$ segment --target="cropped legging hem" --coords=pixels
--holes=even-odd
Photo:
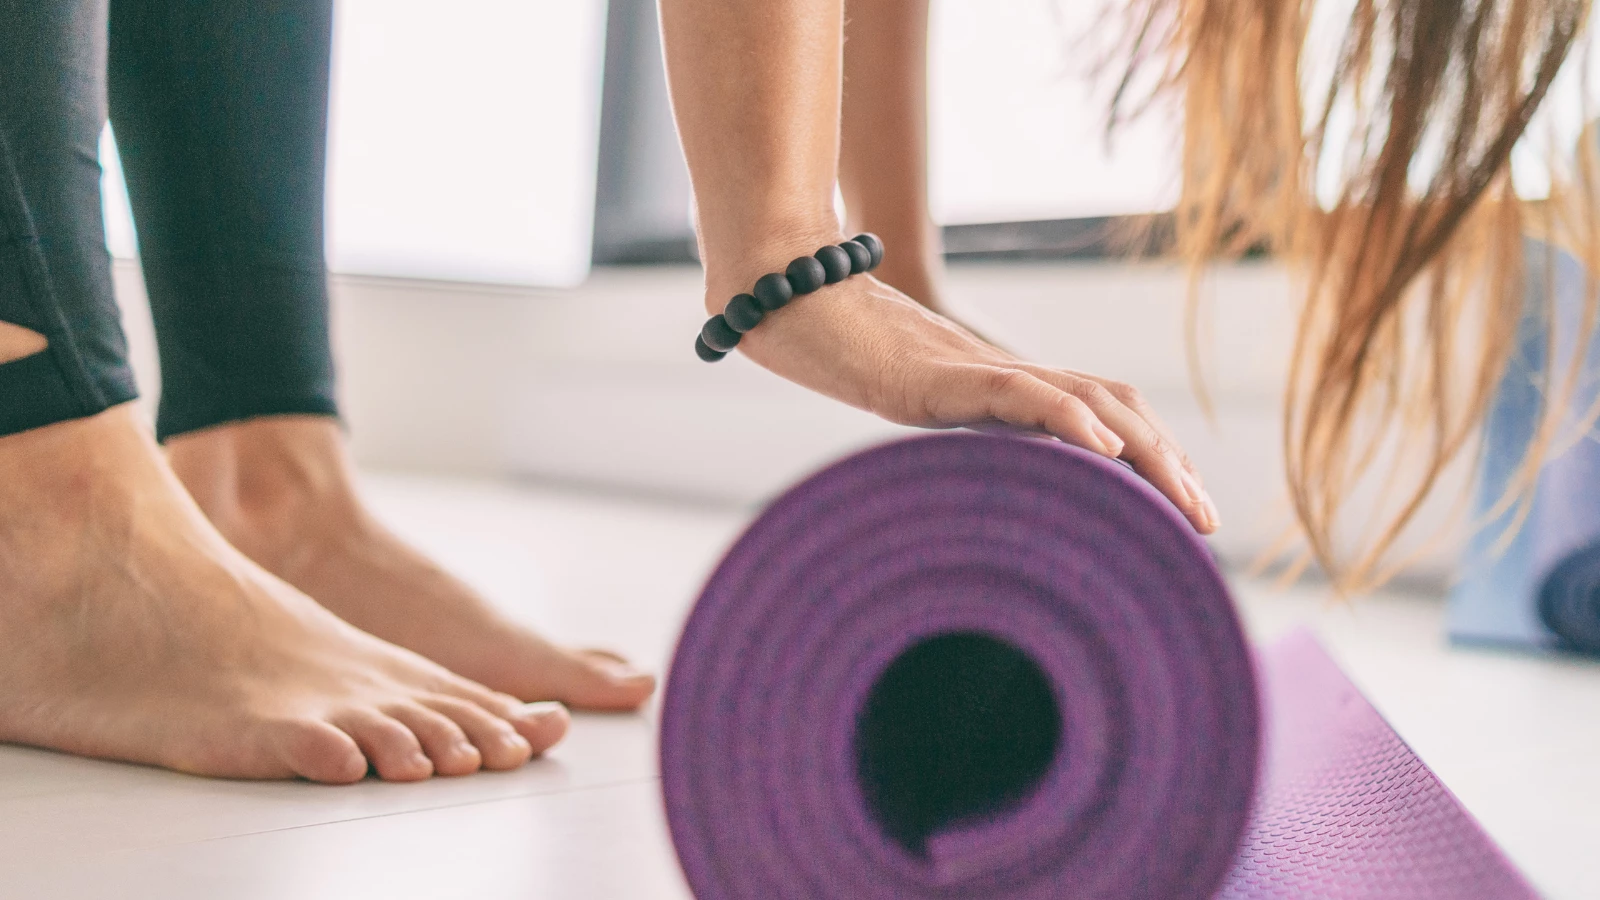
[[[237,241],[202,235],[191,238],[183,251],[144,254],[141,261],[154,320],[158,326],[162,390],[155,424],[160,439],[242,420],[271,415],[298,414],[337,415],[335,368],[331,359],[326,270],[321,253],[272,252]]]
[[[0,133],[0,321],[26,328],[43,336],[47,343],[43,351],[0,364],[0,437],[64,421],[88,417],[137,398],[138,393],[114,312],[98,311],[91,316],[99,325],[73,331],[57,297],[46,258],[38,240],[26,232],[30,223],[20,197],[4,136]],[[88,258],[86,268],[94,268],[97,262],[109,267],[109,260]]]
[[[59,351],[52,348],[0,366],[0,397],[7,398],[0,405],[0,435],[10,435],[70,420],[89,417],[138,397],[130,371],[100,371],[94,390],[86,397],[83,391],[84,385],[63,375]]]
[[[338,417],[339,413],[336,403],[331,398],[296,396],[244,396],[229,404],[218,403],[209,409],[191,409],[186,412],[186,417],[158,416],[157,432],[160,440],[165,441],[173,437],[206,429],[270,416],[303,415]]]

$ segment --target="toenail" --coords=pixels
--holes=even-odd
[[[646,673],[629,663],[609,658],[600,658],[596,660],[597,666],[612,676],[619,679],[626,679],[638,677]]]
[[[534,719],[541,719],[554,715],[563,714],[567,711],[564,705],[555,701],[543,701],[525,704],[522,708],[522,713],[525,718]]]

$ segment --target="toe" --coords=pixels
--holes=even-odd
[[[655,677],[634,667],[622,657],[609,651],[589,649],[577,651],[562,650],[557,657],[560,671],[556,672],[557,697],[576,708],[600,711],[629,711],[638,709],[656,689]]]
[[[347,733],[327,722],[309,719],[277,723],[272,726],[276,734],[274,742],[279,760],[293,774],[312,781],[336,784],[352,783],[366,777],[369,763],[357,742]]]
[[[638,709],[657,688],[654,676],[637,669],[620,656],[609,651],[588,649],[573,650],[536,638],[528,652],[520,654],[505,667],[514,671],[516,676],[497,678],[489,682],[526,701],[559,701],[573,708],[592,711],[630,711]]]
[[[425,753],[432,762],[434,773],[442,775],[465,775],[477,771],[482,765],[482,756],[461,727],[449,717],[432,709],[413,704],[400,704],[384,710],[387,714],[408,728],[416,737]]]
[[[542,753],[558,742],[565,734],[570,724],[570,716],[564,705],[554,702],[538,702],[526,703],[509,694],[493,691],[463,679],[447,689],[448,693],[469,701],[507,722],[528,741],[534,754]]]
[[[461,684],[445,687],[447,693],[463,695],[462,684],[483,690],[485,684],[527,702],[558,701],[572,708],[593,711],[632,711],[644,704],[656,689],[655,677],[634,667],[623,657],[605,650],[574,650],[550,642],[531,632],[524,631],[500,653],[487,654],[492,660],[473,674],[475,681],[460,678]]]
[[[423,704],[453,721],[476,747],[481,756],[483,767],[493,770],[505,770],[517,768],[528,762],[534,752],[531,744],[508,719],[488,710],[484,706],[458,698],[442,695],[435,695],[421,700]]]
[[[434,771],[433,764],[424,752],[417,736],[402,723],[374,709],[352,709],[332,718],[333,723],[353,739],[381,778],[391,781],[414,781],[428,778]]]
[[[557,702],[547,701],[524,704],[511,717],[512,726],[529,742],[535,755],[541,754],[559,742],[566,735],[571,723],[571,717],[566,707]]]
[[[575,651],[581,655],[626,666],[631,665],[627,659],[620,654],[603,648],[596,648],[590,647]]]
[[[542,674],[541,681],[550,686],[542,695],[526,695],[526,700],[559,700],[574,708],[621,713],[640,708],[656,689],[656,677],[635,668],[618,655],[602,650],[575,650],[557,649],[550,659],[549,670]]]

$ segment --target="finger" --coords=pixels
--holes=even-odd
[[[992,418],[1016,426],[1050,434],[1065,442],[1114,458],[1123,450],[1122,442],[1082,401],[1023,370],[1012,368],[975,366],[966,368],[968,383],[952,397],[958,406],[970,406],[978,414],[973,418]]]
[[[1204,482],[1194,464],[1163,419],[1158,415],[1138,390],[1125,383],[1077,372],[1066,370],[1070,374],[1090,379],[1102,385],[1115,397],[1151,425],[1174,452],[1185,470],[1203,487]]]
[[[1162,418],[1158,416],[1148,402],[1137,389],[1124,383],[1106,379],[1093,378],[1152,426],[1175,454],[1185,472],[1192,480],[1200,496],[1213,531],[1220,527],[1220,517],[1217,508],[1205,488],[1204,480],[1190,458]]]
[[[1027,371],[1080,400],[1125,443],[1120,457],[1129,462],[1139,474],[1171,500],[1203,534],[1215,529],[1207,509],[1206,498],[1197,481],[1186,472],[1180,452],[1174,444],[1162,436],[1154,426],[1115,396],[1108,388],[1096,381],[1073,373],[1030,366]]]

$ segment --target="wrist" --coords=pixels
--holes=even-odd
[[[694,345],[697,356],[707,363],[717,362],[740,345],[744,337],[767,319],[780,314],[794,299],[844,281],[854,275],[863,275],[878,266],[884,258],[884,246],[876,235],[864,233],[836,244],[825,244],[814,252],[795,257],[781,271],[769,272],[757,278],[750,291],[734,295],[715,312],[720,304],[708,293],[707,306],[712,315],[703,325]]]
[[[847,238],[830,208],[825,214],[742,217],[738,220],[703,224],[700,230],[700,251],[707,289],[706,304],[708,314],[718,314],[734,294],[750,291],[754,282],[764,274],[782,271],[795,258],[812,254],[825,245],[839,243]]]

